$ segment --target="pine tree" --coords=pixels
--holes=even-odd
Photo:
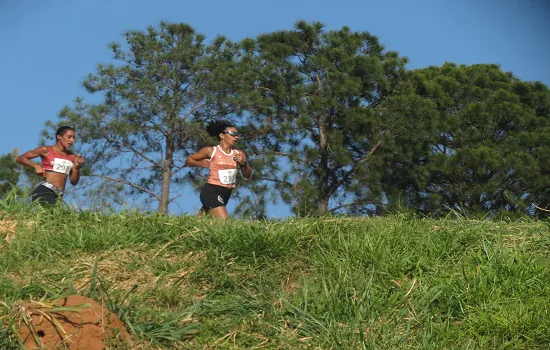
[[[550,171],[549,161],[550,141],[550,90],[544,84],[520,81],[510,73],[502,72],[499,66],[482,64],[469,66],[447,63],[440,67],[431,67],[415,72],[419,94],[428,97],[437,104],[439,137],[432,147],[433,151],[427,164],[429,176],[423,178],[411,191],[417,194],[418,208],[426,212],[433,213],[445,208],[450,208],[472,213],[527,212],[532,203],[549,203]]]
[[[231,110],[224,101],[232,101],[231,96],[224,100],[231,77],[236,74],[231,68],[234,52],[231,43],[222,37],[216,38],[211,45],[205,44],[205,37],[186,24],[180,24],[161,22],[158,28],[150,27],[145,31],[132,30],[125,34],[126,44],[112,43],[111,47],[116,64],[99,64],[96,73],[88,75],[83,84],[87,92],[100,96],[101,103],[85,103],[81,97],[77,99],[73,108],[65,107],[60,113],[60,121],[56,124],[70,124],[76,128],[81,152],[86,160],[86,170],[83,175],[121,184],[127,188],[130,195],[141,196],[146,195],[149,199],[157,202],[159,213],[167,213],[169,204],[178,197],[171,194],[173,185],[179,185],[189,180],[184,167],[185,158],[205,141],[202,125],[206,119],[222,117]]]
[[[388,100],[397,93],[395,87],[399,82],[407,60],[393,51],[386,51],[376,37],[366,32],[353,32],[347,27],[337,30],[325,31],[323,24],[298,21],[293,30],[270,33],[259,36],[256,40],[248,39],[241,43],[243,52],[248,53],[243,62],[248,62],[255,73],[251,74],[255,95],[248,95],[254,103],[249,106],[250,119],[249,132],[252,138],[250,145],[258,156],[254,164],[257,185],[273,184],[274,194],[292,207],[296,214],[349,212],[358,213],[377,209],[371,204],[379,202],[377,184],[374,180],[378,174],[371,165],[379,149],[388,146],[396,135],[393,129],[399,117],[388,106]],[[265,186],[260,192],[265,193]]]

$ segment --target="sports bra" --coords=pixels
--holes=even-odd
[[[46,171],[51,171],[64,174],[69,175],[72,169],[73,165],[74,154],[69,154],[66,156],[61,155],[56,153],[50,145],[49,151],[47,156],[41,156],[42,168]]]

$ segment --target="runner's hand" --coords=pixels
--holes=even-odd
[[[41,168],[43,167],[39,165],[35,167],[36,176],[37,175],[43,177],[45,177],[45,172],[43,168]]]
[[[240,165],[244,164],[246,160],[241,153],[236,154],[233,158],[233,160],[239,164]]]
[[[84,162],[84,159],[81,154],[79,154],[75,157],[74,161],[74,165],[76,169],[80,169],[80,168]]]

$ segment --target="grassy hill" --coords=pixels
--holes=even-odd
[[[3,303],[0,348],[9,348],[14,320],[9,317],[9,309],[20,300],[49,300],[73,294],[92,297],[117,313],[143,349],[256,349],[521,349],[550,348],[550,226],[548,221],[495,222],[452,218],[437,220],[401,215],[371,218],[290,219],[282,222],[218,221],[185,216],[165,217],[154,214],[131,212],[108,215],[69,211],[65,209],[40,210],[0,201],[0,299]]]

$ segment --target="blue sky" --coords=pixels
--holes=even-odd
[[[142,30],[163,20],[188,23],[210,40],[221,33],[234,41],[277,30],[291,29],[296,20],[322,21],[329,30],[348,26],[355,31],[367,31],[377,36],[387,49],[394,50],[410,59],[409,68],[420,68],[432,65],[440,65],[447,61],[461,64],[496,63],[519,78],[530,81],[538,80],[550,86],[550,70],[547,63],[550,57],[549,25],[550,4],[549,0],[415,0],[374,1],[344,0],[337,1],[313,0],[242,1],[126,0],[1,0],[0,5],[0,90],[2,133],[0,140],[0,154],[10,153],[15,146],[22,152],[37,147],[45,121],[56,120],[58,111],[77,97],[86,95],[80,84],[88,73],[94,72],[97,64],[111,61],[111,52],[106,46],[113,41],[123,42],[123,32],[131,29]],[[190,213],[199,202],[197,194],[189,192],[183,195],[179,210]],[[289,213],[284,209],[274,205],[269,211],[270,215],[283,216]]]

